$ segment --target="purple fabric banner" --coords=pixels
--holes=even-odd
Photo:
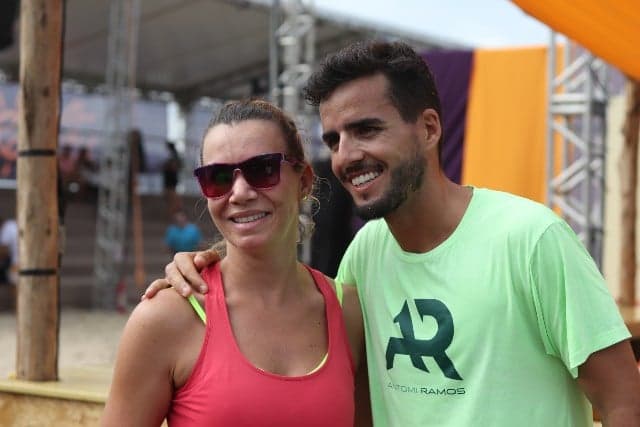
[[[422,55],[434,74],[442,105],[442,116],[444,136],[442,151],[442,165],[447,176],[456,183],[460,183],[461,179],[463,156],[463,148],[467,106],[473,58],[473,51],[431,51]]]

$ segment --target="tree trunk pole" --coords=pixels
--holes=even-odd
[[[63,10],[62,0],[22,0],[20,14],[20,90],[18,122],[17,213],[19,231],[19,270],[17,312],[17,378],[25,380],[40,381],[57,380],[59,314],[58,243],[57,159],[56,154],[59,127],[60,105],[60,87]]]
[[[132,206],[132,228],[134,248],[134,282],[138,291],[144,288],[146,279],[145,277],[144,258],[144,243],[143,232],[142,209],[140,197],[137,190],[140,166],[139,150],[131,150],[131,177],[130,182],[131,188],[130,190],[131,198],[130,202]],[[141,140],[138,144],[142,144]]]
[[[620,162],[622,201],[622,224],[620,294],[619,303],[624,306],[634,306],[636,301],[636,270],[637,266],[636,255],[636,229],[637,207],[637,173],[638,151],[638,141],[640,133],[640,81],[635,81],[629,78],[627,85],[627,103],[625,123],[623,128],[624,140],[623,151],[621,155]]]

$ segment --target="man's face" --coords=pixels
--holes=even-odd
[[[320,106],[320,113],[323,129],[323,140],[331,150],[332,170],[354,199],[357,214],[365,220],[387,216],[398,209],[421,186],[426,166],[425,154],[422,142],[426,132],[419,117],[414,124],[405,122],[389,98],[386,78],[379,74],[357,79],[338,87]]]

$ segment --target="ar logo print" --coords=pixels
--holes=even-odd
[[[413,301],[422,320],[425,316],[431,316],[436,320],[438,328],[433,338],[425,340],[415,338],[414,329],[407,301],[405,301],[399,314],[394,318],[394,322],[399,324],[402,338],[390,337],[386,351],[387,370],[392,369],[396,355],[408,355],[414,367],[425,372],[429,372],[423,361],[422,357],[429,357],[433,358],[444,375],[448,378],[456,380],[463,380],[456,370],[452,361],[445,353],[452,341],[454,333],[453,319],[449,310],[443,302],[435,299],[417,299]]]

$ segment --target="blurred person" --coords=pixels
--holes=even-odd
[[[433,426],[593,426],[591,403],[606,426],[640,426],[640,379],[629,342],[630,335],[595,263],[568,224],[545,206],[510,194],[455,184],[445,176],[440,161],[442,137],[440,101],[431,72],[421,57],[405,43],[370,42],[351,45],[326,58],[312,75],[305,90],[307,99],[319,107],[325,143],[331,151],[332,170],[355,201],[357,215],[369,221],[358,233],[342,258],[336,282],[356,283],[363,310],[373,417],[375,426],[408,425]],[[166,269],[167,278],[154,281],[143,298],[148,298],[169,283],[185,296],[191,292],[189,285],[205,293],[208,287],[196,271],[219,258],[212,250],[196,254],[180,252]]]
[[[97,178],[98,166],[97,162],[92,159],[89,149],[85,146],[83,146],[79,149],[76,161],[78,172],[79,193],[85,197],[90,195],[94,197],[97,193]]]
[[[0,282],[6,282],[13,286],[17,285],[18,279],[19,262],[18,243],[18,229],[17,222],[13,219],[0,217]]]
[[[73,149],[68,143],[61,146],[61,150],[58,156],[58,169],[62,179],[63,188],[67,194],[72,193],[76,193],[78,189],[77,185],[78,175],[78,167],[77,158],[74,154]]]
[[[177,252],[192,251],[199,248],[202,237],[201,233],[197,225],[189,221],[184,211],[176,211],[173,216],[173,222],[167,229],[165,235],[165,242],[173,254]]]
[[[312,190],[313,172],[305,157],[299,134],[292,120],[276,107],[264,101],[248,101],[226,104],[210,124],[201,147],[201,167],[194,170],[207,201],[209,212],[226,245],[226,257],[203,273],[212,291],[205,296],[192,297],[189,303],[173,291],[163,291],[151,300],[142,301],[133,312],[125,328],[118,352],[112,385],[102,421],[103,426],[158,426],[166,416],[169,426],[217,425],[230,426],[353,426],[355,415],[360,422],[369,420],[366,394],[362,400],[362,408],[354,402],[354,375],[364,354],[362,320],[355,288],[334,289],[333,281],[297,261],[297,244],[307,231],[298,223],[301,202]],[[356,389],[366,391],[366,380]]]
[[[10,140],[4,140],[0,139],[0,179],[16,179],[17,152],[17,142]]]
[[[173,142],[167,140],[166,147],[168,151],[168,156],[163,165],[163,190],[169,216],[171,217],[177,212],[182,209],[182,205],[181,200],[176,191],[176,189],[179,179],[179,173],[182,168],[182,161]]]

